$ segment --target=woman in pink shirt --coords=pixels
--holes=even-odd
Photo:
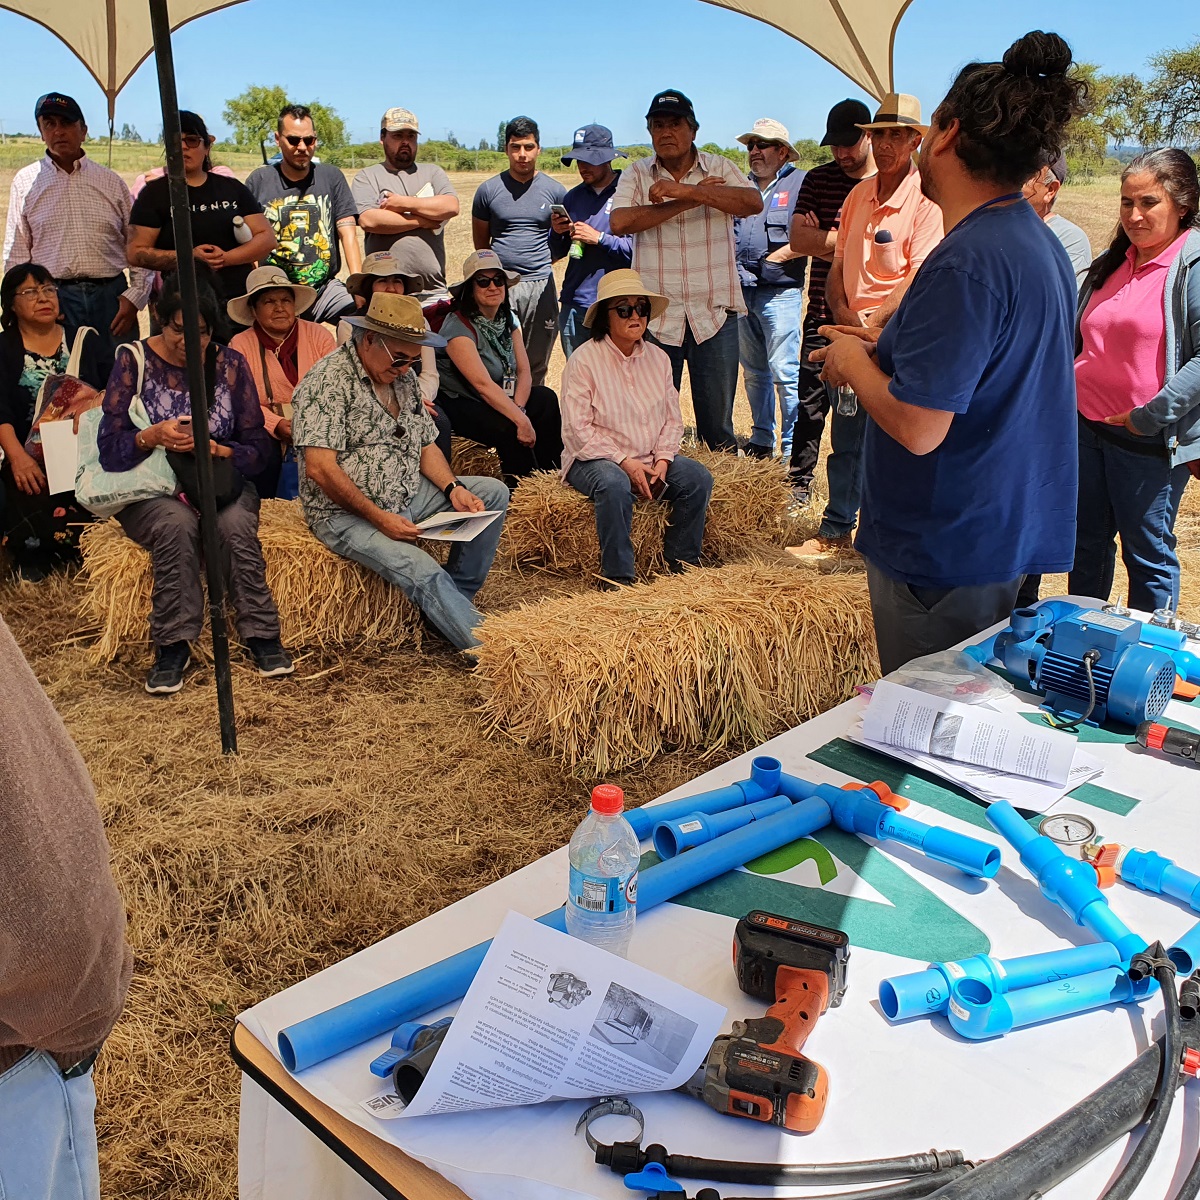
[[[1200,468],[1200,268],[1200,231],[1194,229],[1200,197],[1196,165],[1183,150],[1165,149],[1142,154],[1130,162],[1122,176],[1120,226],[1109,249],[1093,264],[1081,292],[1077,336],[1076,382],[1079,413],[1079,484],[1076,555],[1068,586],[1072,593],[1108,599],[1113,583],[1117,534],[1129,579],[1128,605],[1146,611],[1177,606],[1180,580],[1174,525],[1188,476]]]
[[[647,289],[636,270],[622,269],[607,272],[599,283],[596,302],[589,307],[583,322],[593,335],[569,357],[562,379],[563,479],[593,501],[601,555],[601,586],[609,588],[634,582],[636,566],[631,533],[634,500],[667,502],[672,515],[664,535],[663,554],[671,571],[681,570],[684,564],[698,565],[713,477],[703,465],[678,454],[683,430],[678,394],[673,382],[671,360],[660,347],[644,342],[648,322],[665,312],[670,300]]]

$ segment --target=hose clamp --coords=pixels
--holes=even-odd
[[[597,1142],[590,1131],[590,1125],[595,1121],[605,1116],[613,1115],[629,1117],[637,1122],[639,1129],[635,1139],[625,1139],[634,1145],[640,1145],[644,1132],[644,1118],[640,1109],[624,1097],[615,1096],[601,1099],[582,1114],[574,1128],[577,1135],[582,1128],[589,1148],[595,1153],[602,1144]]]

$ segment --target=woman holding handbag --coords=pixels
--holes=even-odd
[[[105,384],[98,371],[97,339],[89,331],[64,328],[55,283],[47,268],[28,262],[11,268],[0,282],[0,449],[4,461],[0,471],[0,498],[7,547],[20,579],[42,581],[55,561],[78,561],[78,526],[92,518],[74,503],[74,493],[49,494],[44,468],[25,446],[35,417],[35,406],[43,383],[49,377],[70,372],[98,390]]]
[[[131,346],[120,347],[108,384],[97,439],[101,467],[109,472],[131,471],[159,447],[165,449],[179,478],[181,495],[140,500],[120,510],[116,517],[129,537],[150,551],[154,581],[150,630],[157,657],[145,684],[151,695],[179,692],[190,657],[190,643],[200,635],[203,622],[199,517],[195,504],[196,485],[181,298],[175,276],[166,277],[157,312],[163,332],[140,343],[140,356]],[[198,292],[201,335],[209,393],[209,427],[223,572],[237,617],[237,631],[262,676],[290,675],[295,668],[281,644],[278,612],[267,583],[258,529],[259,497],[247,479],[259,474],[266,463],[269,445],[256,389],[246,360],[234,350],[211,343],[211,332],[221,315],[213,290],[202,284]],[[152,424],[139,429],[130,416],[130,405],[138,395]]]

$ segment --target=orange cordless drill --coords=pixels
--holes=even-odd
[[[734,970],[743,992],[772,1005],[762,1018],[734,1022],[731,1033],[717,1038],[700,1068],[683,1089],[720,1112],[765,1122],[796,1132],[812,1132],[823,1118],[829,1090],[826,1069],[803,1054],[803,1047],[822,1012],[840,1003],[845,991],[849,941],[842,931],[754,910],[737,923],[733,946]]]

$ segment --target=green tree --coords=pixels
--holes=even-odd
[[[496,149],[501,152],[504,152],[506,145],[506,138],[505,136],[508,123],[508,119],[501,119],[498,126],[496,145]]]
[[[491,151],[492,147],[486,138],[481,138],[477,148],[480,151]]]
[[[255,149],[265,140],[269,140],[276,131],[279,111],[291,102],[283,86],[250,85],[241,95],[227,101],[222,113],[222,120],[234,129],[234,142],[238,147]],[[320,143],[319,153],[329,161],[335,161],[338,152],[347,144],[345,125],[334,109],[315,100],[306,102],[312,113],[314,127]]]
[[[135,127],[128,123],[124,123],[119,137],[121,141],[132,143],[141,143],[142,139]]]
[[[1149,134],[1151,143],[1167,144],[1190,149],[1200,144],[1200,40],[1187,47],[1165,51],[1153,56],[1148,62],[1154,73],[1147,83],[1142,98],[1144,106],[1143,132]]]

